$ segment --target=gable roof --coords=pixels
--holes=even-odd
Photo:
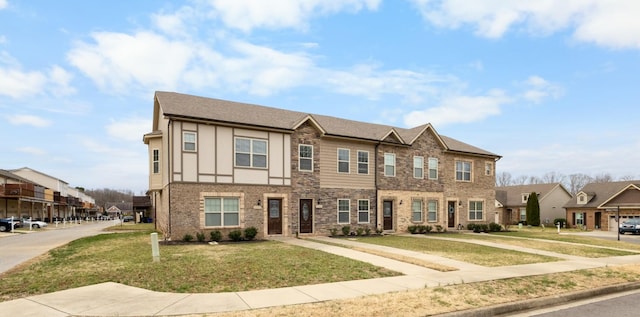
[[[451,138],[440,135],[428,124],[409,129],[358,121],[344,119],[330,116],[314,114],[244,103],[189,95],[172,92],[157,91],[155,95],[154,112],[154,131],[158,128],[156,124],[157,120],[156,116],[161,109],[164,116],[175,119],[212,122],[224,125],[244,125],[256,128],[292,131],[308,120],[325,136],[352,138],[374,142],[385,142],[403,145],[411,145],[423,132],[432,131],[445,150],[464,154],[485,156],[497,159],[498,155]]]
[[[29,184],[33,183],[32,181],[18,175],[14,174],[9,171],[2,169],[0,169],[0,177],[7,178],[5,179],[10,179],[18,181],[25,183],[29,183]]]
[[[522,202],[522,194],[536,192],[539,196],[539,200],[542,201],[550,193],[557,189],[565,191],[569,197],[571,196],[561,183],[549,183],[547,184],[536,184],[520,185],[496,187],[496,199],[502,204],[509,207],[514,206],[526,206],[526,202]]]
[[[629,181],[610,182],[600,183],[590,183],[584,186],[576,195],[576,197],[582,193],[587,195],[589,197],[593,197],[585,204],[578,204],[577,199],[572,199],[563,207],[568,208],[605,208],[606,203],[622,193],[622,192],[631,187],[640,188],[640,180],[633,180]],[[640,204],[639,200],[638,204]]]

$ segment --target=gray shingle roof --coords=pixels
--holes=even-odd
[[[563,189],[565,188],[559,183],[550,183],[548,184],[536,184],[520,185],[496,187],[496,199],[505,206],[526,206],[526,203],[522,203],[522,194],[535,192],[540,195],[538,200],[541,200],[555,188],[559,186]]]
[[[397,134],[402,144],[409,144],[430,125],[424,125],[409,129],[400,128],[391,126],[344,119],[331,116],[312,114],[257,105],[196,96],[172,92],[156,91],[155,97],[165,116],[196,120],[207,120],[220,123],[247,125],[251,126],[292,131],[301,123],[310,118],[316,122],[324,131],[328,135],[374,141],[381,141],[390,134]],[[461,153],[499,158],[501,156],[451,138],[440,135],[436,133],[447,150]]]
[[[640,180],[632,180],[630,181],[609,182],[601,183],[590,183],[584,186],[578,193],[578,194],[582,192],[587,193],[589,197],[593,196],[593,198],[585,204],[578,204],[577,199],[571,199],[563,208],[595,208],[601,205],[618,193],[630,185],[635,185],[640,187]]]

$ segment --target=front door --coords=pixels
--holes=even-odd
[[[385,201],[387,200],[383,201],[383,230],[393,230],[393,201]]]
[[[282,199],[268,199],[268,234],[272,235],[273,234],[282,234]]]
[[[450,228],[454,228],[455,226],[455,212],[456,202],[454,201],[449,201],[448,204],[448,227]]]
[[[313,218],[312,199],[300,199],[299,213],[300,233],[313,233]]]

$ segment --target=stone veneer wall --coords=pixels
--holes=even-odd
[[[442,192],[405,191],[393,190],[378,191],[378,201],[389,200],[394,201],[393,210],[393,218],[394,230],[397,232],[408,232],[408,226],[415,225],[427,225],[432,226],[434,233],[436,230],[436,224],[446,228],[447,224],[446,202]],[[422,200],[422,221],[416,223],[412,219],[412,201],[416,199]],[[438,200],[438,206],[437,217],[435,222],[428,222],[428,200]],[[382,228],[383,214],[381,203],[378,212],[378,223],[380,228]]]
[[[185,234],[190,234],[195,237],[196,233],[201,232],[205,233],[205,237],[208,241],[210,231],[218,230],[222,232],[224,239],[228,239],[227,234],[233,230],[243,230],[249,227],[255,227],[259,230],[256,238],[264,238],[266,234],[265,229],[266,199],[268,195],[283,197],[283,235],[290,230],[284,227],[288,223],[286,217],[287,212],[286,208],[291,191],[289,186],[270,186],[248,185],[218,184],[192,183],[171,183],[171,239],[176,240],[181,240]],[[244,205],[241,201],[241,207],[244,206],[243,215],[240,220],[240,226],[220,229],[210,228],[205,229],[201,219],[201,199],[199,195],[203,192],[232,193],[242,193],[244,197]],[[261,202],[261,206],[256,205],[259,199]]]

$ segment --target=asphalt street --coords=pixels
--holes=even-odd
[[[79,238],[95,235],[99,233],[105,228],[114,225],[114,221],[103,221],[101,222],[93,222],[78,224],[50,224],[48,228],[31,233],[27,230],[22,230],[28,233],[0,233],[0,265],[0,274],[5,272],[18,265],[43,254],[54,248],[61,246]]]

